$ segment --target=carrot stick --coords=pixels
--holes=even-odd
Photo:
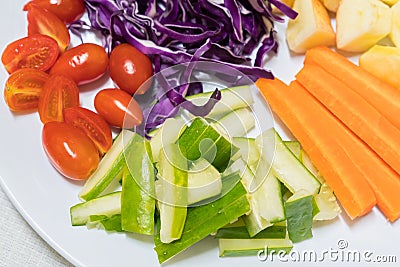
[[[367,102],[359,95],[350,89],[342,82],[322,69],[321,67],[314,65],[305,65],[296,76],[297,80],[317,99],[367,144],[387,163],[398,173],[400,173],[400,130],[391,123],[379,112]]]
[[[264,79],[259,79],[256,84],[271,107],[288,127],[301,144],[310,157],[312,161],[323,176],[328,184],[333,190],[347,213],[352,219],[363,215],[369,212],[376,203],[376,198],[370,186],[367,182],[358,168],[352,163],[351,158],[343,149],[335,138],[331,133],[330,125],[324,119],[320,119],[318,114],[310,107],[310,98],[306,98],[295,88],[296,84],[291,87],[289,87],[279,80],[275,78],[274,80]]]
[[[400,176],[388,165],[367,145],[347,127],[331,113],[302,86],[296,80],[289,86],[299,91],[296,96],[300,95],[301,99],[308,103],[308,108],[317,114],[319,120],[323,120],[329,125],[330,135],[335,137],[338,142],[345,152],[349,155],[351,160],[357,167],[371,187],[377,200],[377,206],[388,219],[393,222],[400,217]]]
[[[398,128],[400,129],[400,116],[398,116],[400,109],[400,90],[386,83],[353,63],[343,56],[326,47],[318,47],[310,49],[306,52],[305,61],[305,65],[310,64],[318,65],[326,71],[344,83],[355,92],[361,96],[386,117],[391,122]]]

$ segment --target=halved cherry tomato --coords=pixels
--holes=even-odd
[[[42,93],[39,99],[38,110],[41,120],[44,124],[50,121],[63,121],[63,109],[70,107],[79,106],[79,91],[78,87],[75,82],[68,78],[62,75],[55,74],[50,76],[46,82],[43,87]]]
[[[28,4],[24,6],[24,10],[26,11],[29,5],[33,3],[40,7],[49,11],[56,15],[59,18],[66,24],[68,24],[79,19],[85,11],[84,0],[31,0]]]
[[[141,124],[143,120],[143,116],[141,108],[134,98],[130,95],[124,91],[119,89],[103,89],[96,94],[94,102],[94,106],[97,111],[110,125],[122,128],[127,128],[129,129]]]
[[[101,116],[94,112],[88,109],[81,107],[72,107],[64,109],[63,113],[65,122],[81,129],[94,143],[100,152],[101,155],[108,151],[112,144],[112,135],[110,127],[107,123]]]
[[[7,104],[12,111],[23,111],[35,109],[38,107],[39,98],[43,88],[44,84],[47,80],[49,75],[42,71],[35,69],[25,68],[16,71],[10,75],[7,81],[4,90],[4,94],[5,100]]]
[[[140,88],[143,83],[153,75],[153,68],[152,64],[150,60],[146,55],[142,53],[133,46],[129,44],[120,44],[113,49],[110,55],[109,68],[110,77],[120,89],[124,90],[130,94],[144,94],[148,89],[151,83],[146,83],[144,87]]]
[[[53,166],[62,174],[68,178],[76,180],[82,180],[87,178],[97,169],[99,161],[99,155],[96,147],[94,144],[86,134],[78,128],[63,122],[49,122],[44,125],[42,132],[42,144],[46,154]]]
[[[57,41],[59,48],[61,52],[65,51],[68,46],[70,42],[70,37],[69,32],[66,26],[57,16],[50,12],[34,4],[29,4],[31,5],[27,5],[26,10],[28,11],[27,15],[28,23],[28,35],[38,34],[38,33],[46,35],[51,37]]]
[[[37,34],[22,38],[17,40],[7,45],[5,49],[2,54],[1,60],[9,74],[21,68],[33,68],[44,71],[48,70],[56,61],[58,57],[59,53],[59,49],[56,41],[50,37],[41,34]]]
[[[88,83],[95,80],[99,78],[106,72],[108,65],[108,57],[106,52],[103,47],[95,44],[85,43],[70,49],[61,55],[52,68],[50,72],[52,74],[56,73],[65,75],[69,77],[74,80],[78,85]]]

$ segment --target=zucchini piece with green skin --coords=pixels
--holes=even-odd
[[[229,192],[213,202],[208,204],[191,208],[188,209],[186,221],[181,238],[174,242],[167,244],[161,242],[159,233],[155,237],[155,249],[160,263],[164,263],[166,261],[212,233],[215,233],[218,229],[231,222],[237,219],[237,218],[250,211],[250,206],[247,200],[245,189],[241,183],[237,183]]]
[[[156,194],[157,198],[161,224],[160,229],[160,241],[163,243],[170,243],[181,238],[182,232],[185,224],[187,213],[187,204],[188,198],[187,194],[188,178],[188,161],[181,153],[178,144],[170,144],[165,146],[160,155],[158,178],[156,186]]]
[[[210,112],[206,117],[209,118],[216,119],[228,113],[232,112],[232,110],[251,106],[254,102],[251,85],[245,85],[231,88],[227,88],[220,90],[221,94],[221,100],[217,102],[213,108]],[[204,93],[188,96],[186,98],[196,105],[204,105],[208,101],[210,97],[213,92],[206,92]]]
[[[180,149],[186,158],[191,161],[197,160],[198,158],[203,157],[213,164],[219,172],[223,172],[229,164],[231,158],[239,149],[233,145],[224,137],[202,118],[196,117],[190,126],[185,129],[179,138],[178,143]]]
[[[216,196],[220,194],[222,189],[222,182],[221,175],[206,159],[200,158],[192,163],[188,173],[188,205],[190,205]]]
[[[297,141],[284,141],[284,143],[289,150],[302,162],[302,151],[300,143]]]
[[[242,136],[246,134],[255,127],[255,120],[254,115],[250,108],[240,108],[229,113],[217,121],[213,122],[212,125],[216,130],[228,139],[238,136]]]
[[[126,151],[126,155],[127,165],[124,169],[123,173],[122,186],[121,211],[121,219],[122,229],[126,231],[149,235],[154,235],[155,191],[154,185],[155,175],[155,171],[151,157],[151,148],[149,142],[136,133],[134,139],[129,151]]]
[[[256,143],[254,138],[238,137],[233,137],[232,140],[234,145],[238,147],[239,149],[239,153],[241,154],[241,158],[250,166],[256,166],[258,163],[260,156],[260,154]]]
[[[256,178],[256,175],[265,175],[264,173],[260,174],[260,172],[255,175],[241,158],[233,163],[230,167],[231,170],[239,172],[242,176],[242,182],[245,186],[248,192],[249,202],[251,206],[251,212],[247,215],[243,216],[243,219],[249,232],[250,236],[254,236],[266,228],[271,226],[273,222],[277,222],[285,220],[285,214],[284,210],[280,184],[278,180],[270,173],[267,176],[256,190],[251,191],[250,187]],[[268,172],[268,168],[264,171]],[[261,165],[259,169],[261,171]]]
[[[219,247],[219,256],[222,257],[250,256],[258,256],[260,252],[265,253],[270,253],[273,251],[278,252],[282,251],[286,253],[289,253],[293,247],[293,245],[290,239],[286,237],[282,239],[218,239]]]
[[[120,192],[114,192],[86,202],[80,203],[70,208],[70,212],[71,222],[73,226],[80,226],[85,225],[90,221],[90,216],[97,215],[103,215],[109,217],[113,215],[121,213],[121,197],[122,193]]]
[[[320,188],[320,183],[317,178],[313,175],[287,147],[282,140],[278,133],[272,128],[259,135],[256,139],[256,141],[261,153],[261,158],[265,160],[269,166],[271,166],[273,174],[293,193],[295,193],[301,190],[305,190],[313,195],[318,193]],[[273,145],[275,145],[275,149],[273,149]]]
[[[186,126],[185,121],[180,116],[176,118],[169,118],[162,124],[160,128],[156,129],[155,132],[150,141],[152,156],[154,162],[159,162],[159,155],[164,146],[171,143],[175,143],[178,139],[181,133],[185,130]]]
[[[319,172],[312,163],[308,155],[307,155],[303,149],[301,152],[302,157],[301,158],[304,165],[315,175],[322,184],[319,193],[315,197],[315,201],[319,209],[319,213],[313,218],[315,221],[330,220],[334,219],[341,213],[341,209],[334,194],[332,189],[326,184],[324,179]]]
[[[263,230],[256,235],[252,237],[249,234],[246,227],[245,226],[221,228],[214,237],[220,239],[218,238],[227,239],[284,239],[286,236],[286,226],[284,225],[273,225]]]
[[[97,168],[94,173],[90,176],[81,190],[78,196],[83,200],[87,201],[95,198],[102,194],[111,183],[116,179],[118,179],[123,169],[126,164],[125,158],[124,151],[128,149],[131,144],[135,134],[131,131],[123,129],[117,137],[113,143],[110,149],[104,156],[99,163]]]
[[[286,201],[285,205],[285,209],[287,221],[287,228],[289,237],[294,243],[302,241],[307,239],[312,238],[312,228],[313,218],[319,211],[314,198],[309,192],[304,190],[300,190],[294,194]]]

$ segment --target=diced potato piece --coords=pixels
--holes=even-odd
[[[359,61],[359,65],[366,70],[374,75],[399,89],[400,89],[400,48],[387,46],[375,45],[365,53],[361,55]]]
[[[389,35],[393,43],[398,47],[400,47],[400,2],[396,2],[398,3],[391,7],[392,13],[392,27],[390,35]]]
[[[333,30],[328,12],[319,0],[296,0],[294,3],[293,9],[298,12],[297,19],[289,21],[286,33],[287,40],[290,50],[296,53],[304,53],[310,48],[321,45],[328,46],[333,46],[335,43],[335,34]]]
[[[352,52],[364,52],[390,33],[391,29],[391,10],[387,5],[378,0],[342,0],[337,11],[336,22],[336,42],[339,49]]]
[[[324,5],[327,9],[328,10],[335,13],[337,10],[340,3],[340,0],[320,0]]]

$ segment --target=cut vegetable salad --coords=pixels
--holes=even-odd
[[[188,1],[65,0],[57,2],[40,0],[31,0],[24,7],[28,22],[27,36],[13,42],[4,49],[1,60],[9,76],[5,84],[4,95],[6,104],[16,114],[38,111],[38,119],[43,123],[42,140],[44,151],[52,165],[65,177],[75,180],[86,180],[79,193],[80,202],[70,208],[71,225],[117,232],[154,236],[154,249],[161,264],[211,235],[219,245],[219,256],[255,256],[262,250],[289,253],[296,243],[312,238],[314,222],[333,220],[342,212],[337,199],[351,219],[365,215],[376,205],[392,223],[400,217],[400,202],[397,196],[400,189],[399,139],[400,135],[398,79],[393,78],[400,68],[397,47],[400,28],[395,17],[400,7],[400,2],[372,0],[365,1],[307,0],[283,1],[228,0]],[[279,47],[274,22],[286,22],[282,15],[287,16],[286,41],[291,52],[305,53],[304,66],[288,86],[263,66]],[[253,109],[255,93],[259,91],[297,140],[284,140],[274,127],[261,127]],[[80,94],[83,85],[102,79],[112,79],[113,88],[97,88],[93,100],[94,111],[81,105]],[[335,46],[343,51],[360,52],[368,51],[360,57],[360,68],[326,46]],[[349,28],[350,17],[369,26],[360,31]],[[87,31],[101,37],[102,45],[85,42]],[[394,46],[389,48],[376,43],[389,35]],[[78,36],[82,43],[72,48],[71,33]],[[380,68],[382,59],[392,59],[391,67]],[[331,24],[331,16],[336,16],[336,31]],[[365,17],[362,12],[372,12],[375,16]]]
[[[257,255],[258,251],[266,247],[279,251],[289,252],[295,243],[311,238],[313,220],[332,220],[341,212],[332,191],[320,175],[316,174],[312,164],[298,142],[283,141],[277,132],[272,128],[263,132],[256,138],[243,137],[256,126],[256,120],[250,111],[252,100],[252,86],[222,89],[220,104],[231,103],[228,107],[234,111],[223,111],[216,105],[205,118],[181,115],[167,120],[152,134],[152,138],[148,140],[129,130],[123,130],[115,140],[110,150],[100,162],[98,170],[87,181],[80,194],[84,202],[71,207],[71,220],[73,225],[99,225],[109,231],[122,231],[150,235],[155,234],[155,250],[161,264],[211,234],[218,240],[221,256]],[[122,180],[122,187],[113,193],[103,194],[114,180]],[[191,96],[192,100],[206,97],[202,94]],[[119,221],[112,230],[109,220]],[[213,122],[208,119],[218,117],[222,119]]]

